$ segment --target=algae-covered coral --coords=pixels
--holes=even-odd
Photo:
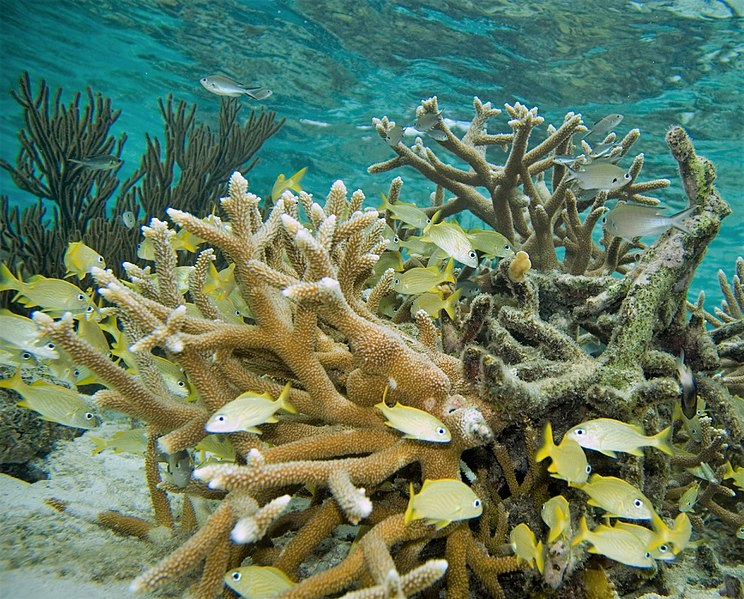
[[[54,319],[41,311],[33,315],[42,332],[106,386],[93,397],[99,407],[122,411],[147,424],[145,472],[158,526],[175,527],[169,495],[184,494],[182,526],[194,526],[193,497],[219,500],[219,505],[192,537],[133,581],[132,590],[150,590],[201,566],[196,596],[208,598],[239,582],[248,556],[255,576],[273,576],[285,597],[402,597],[429,588],[444,589],[448,598],[591,594],[600,589],[667,591],[670,572],[692,552],[688,524],[700,534],[705,517],[723,522],[733,540],[744,521],[733,497],[741,475],[742,401],[733,397],[742,361],[723,341],[735,336],[707,331],[701,302],[688,318],[686,297],[691,276],[729,208],[715,190],[713,165],[697,154],[683,129],[674,126],[666,136],[693,211],[679,229],[670,229],[649,247],[606,234],[600,247],[591,234],[613,198],[655,205],[645,193],[666,186],[668,181],[637,182],[644,158],[636,155],[621,186],[602,184],[584,198],[570,182],[582,168],[574,147],[584,129],[580,115],[570,114],[530,150],[529,134],[544,123],[535,109],[508,105],[510,133],[486,134],[486,122],[499,112],[476,99],[471,130],[459,140],[441,119],[435,98],[418,108],[418,125],[440,148],[452,153],[469,168],[452,167],[419,138],[411,149],[403,144],[386,117],[376,127],[398,156],[371,171],[413,166],[438,186],[423,221],[402,216],[401,181],[396,179],[382,209],[364,208],[365,196],[336,181],[322,205],[306,192],[286,193],[270,208],[249,191],[241,173],[232,174],[222,217],[201,218],[173,206],[167,216],[205,244],[184,281],[172,246],[175,230],[156,218],[143,231],[154,249],[154,270],[125,263],[127,282],[100,268],[91,271],[105,302],[99,326],[118,343],[113,358],[94,346],[73,313]],[[657,438],[669,454],[624,444],[622,457],[588,456],[574,440],[539,440],[545,422],[559,434],[584,421],[600,417],[640,425],[649,436],[679,421],[670,446],[667,431]],[[499,263],[460,269],[456,283],[442,251],[453,240],[483,239],[447,219],[466,209],[476,214],[514,247],[501,250]],[[652,527],[586,527],[603,513],[586,501],[618,517],[617,493],[596,491],[603,479],[638,496]],[[303,565],[344,522],[355,526],[357,540],[343,557],[310,574]],[[418,293],[403,293],[400,270],[413,271],[434,283],[426,292],[441,298],[468,296],[446,307],[413,308]],[[693,418],[673,415],[682,393],[676,373],[682,349],[699,397]],[[99,518],[100,523],[147,539],[156,525],[112,511]],[[186,397],[173,391],[157,362],[162,359],[181,367],[193,391]],[[251,397],[251,426],[230,421],[228,405]],[[624,140],[604,139],[613,158],[623,158],[640,134],[634,130]],[[606,573],[580,546],[583,540],[614,561]],[[231,422],[226,441],[207,435],[217,417]],[[602,549],[603,539],[631,539],[628,550],[619,554]],[[510,147],[504,166],[489,162],[490,145]],[[433,440],[416,427],[432,424],[450,435]],[[717,330],[742,321],[733,304]],[[196,446],[202,461],[189,478],[188,454]],[[220,273],[211,265],[219,251],[231,266]],[[169,476],[161,480],[157,455],[168,458]],[[585,165],[599,149],[583,142]],[[604,476],[588,478],[589,465]],[[699,480],[697,502],[689,498]],[[718,353],[726,345],[726,365]]]

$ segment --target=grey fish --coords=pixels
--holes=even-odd
[[[166,463],[166,471],[164,479],[180,488],[185,488],[190,480],[193,470],[193,460],[189,450],[183,450],[170,454],[160,454]]]
[[[136,220],[133,211],[125,211],[121,214],[121,218],[123,223],[127,229],[132,229],[136,223]]]
[[[394,125],[387,133],[384,139],[385,139],[386,143],[392,147],[396,146],[402,140],[404,132],[403,128],[399,125]]]
[[[591,129],[583,137],[588,137],[592,135],[597,135],[604,134],[610,131],[620,123],[623,119],[623,115],[619,114],[610,114],[595,122]]]
[[[428,112],[422,114],[416,118],[415,127],[418,131],[425,132],[434,127],[437,123],[441,114],[441,110],[436,112]]]
[[[69,158],[68,161],[82,166],[91,170],[99,170],[104,171],[118,168],[124,161],[113,155],[106,154],[87,157],[79,159],[73,159]]]
[[[220,96],[235,97],[246,95],[255,100],[264,100],[271,96],[273,92],[267,88],[261,87],[249,87],[228,77],[220,75],[213,75],[199,79],[202,86],[210,92]]]
[[[691,419],[696,415],[697,399],[697,387],[691,368],[685,364],[684,357],[684,351],[682,348],[676,362],[677,373],[682,387],[681,408],[684,415],[687,419]]]
[[[428,136],[437,141],[445,141],[448,139],[447,134],[443,131],[439,129],[429,129],[426,133]]]
[[[659,234],[673,227],[685,232],[690,230],[681,223],[696,209],[696,205],[670,216],[663,216],[657,206],[636,205],[620,201],[603,219],[604,228],[610,233],[625,240],[630,241],[637,237]]]
[[[577,180],[580,188],[586,190],[598,189],[612,191],[621,188],[631,181],[630,175],[620,167],[610,163],[604,162],[597,162],[584,165],[576,170],[566,167],[569,172],[568,180]]]

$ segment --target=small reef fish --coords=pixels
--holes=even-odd
[[[451,434],[448,428],[438,419],[426,411],[403,405],[398,402],[392,408],[386,404],[385,399],[387,388],[382,401],[374,406],[386,417],[385,425],[404,433],[403,438],[413,439],[438,443],[448,443],[451,439]]]
[[[699,442],[702,440],[702,432],[700,419],[706,416],[705,409],[706,405],[704,399],[698,395],[696,399],[696,409],[692,418],[688,418],[683,414],[682,409],[681,402],[676,404],[673,413],[673,419],[678,420],[682,423],[682,427],[686,432],[694,441]]]
[[[69,311],[75,314],[93,312],[95,307],[90,297],[79,288],[70,282],[59,279],[45,277],[41,275],[34,275],[25,281],[14,276],[3,262],[0,266],[0,291],[11,290],[18,291],[12,301],[18,301],[27,307],[40,307],[45,311]]]
[[[98,426],[99,422],[88,404],[83,400],[78,392],[68,388],[42,381],[36,381],[30,385],[25,383],[22,378],[18,368],[12,378],[0,380],[0,387],[12,389],[24,399],[16,405],[36,411],[43,419],[67,426],[77,428],[90,429]]]
[[[106,266],[104,257],[81,241],[69,243],[63,258],[64,264],[66,268],[65,279],[73,275],[80,279],[84,278],[94,266],[104,270]]]
[[[667,526],[654,510],[652,513],[651,523],[654,530],[654,534],[651,541],[648,545],[648,549],[652,551],[661,547],[671,545],[673,554],[676,555],[687,547],[690,543],[692,528],[691,522],[686,512],[682,512],[677,515],[671,528]]]
[[[582,516],[580,523],[579,533],[572,541],[572,547],[584,542],[591,543],[590,553],[600,554],[613,560],[627,565],[642,568],[654,568],[654,560],[649,551],[641,539],[630,531],[619,528],[603,526],[597,527],[594,531],[590,531],[587,526],[586,517]]]
[[[478,266],[478,256],[472,245],[468,236],[458,223],[445,221],[435,222],[436,215],[427,226],[423,229],[424,239],[430,241],[443,250],[447,255],[464,264],[474,268]]]
[[[697,406],[697,385],[691,368],[685,364],[684,355],[684,350],[681,349],[675,363],[678,377],[682,388],[681,403],[681,408],[682,412],[687,419],[693,419]]]
[[[549,528],[548,543],[552,543],[562,536],[568,536],[571,528],[570,509],[569,504],[564,496],[558,495],[550,499],[544,503],[541,509],[541,515],[542,519]]]
[[[543,545],[542,541],[536,541],[536,536],[526,523],[520,523],[510,532],[510,545],[517,558],[518,562],[522,560],[535,567],[542,575],[544,568],[544,562]]]
[[[445,527],[453,521],[477,518],[482,514],[482,503],[469,486],[459,480],[451,479],[426,479],[423,484],[418,494],[414,494],[413,483],[410,484],[410,496],[408,506],[405,513],[405,523],[424,518],[426,524],[434,524],[437,530]]]
[[[701,485],[697,482],[683,493],[679,500],[678,505],[680,512],[693,512],[697,502],[700,486]]]
[[[169,482],[180,488],[185,488],[190,480],[194,469],[193,459],[189,451],[185,449],[171,454],[161,453],[161,457],[166,464],[164,479]]]
[[[268,599],[289,590],[295,585],[282,570],[272,566],[258,566],[250,565],[236,568],[227,572],[224,576],[225,584],[245,599]]]
[[[613,130],[624,118],[622,114],[610,114],[595,122],[590,129],[583,137],[588,137],[592,135],[601,135]]]
[[[586,190],[606,190],[611,191],[619,189],[628,184],[631,180],[631,176],[624,170],[616,165],[605,162],[594,162],[585,165],[575,170],[566,166],[568,172],[567,181],[576,180],[580,189]]]
[[[29,318],[13,313],[6,309],[0,309],[0,345],[6,349],[19,350],[28,353],[38,361],[58,359],[59,355],[53,343],[40,341],[38,328],[35,322]],[[11,351],[10,353],[18,355],[18,351]]]
[[[286,178],[284,174],[279,174],[272,187],[271,196],[272,200],[275,201],[279,199],[284,191],[289,189],[298,194],[302,189],[301,182],[307,171],[308,167],[304,167],[293,174],[290,178]]]
[[[423,112],[417,116],[414,127],[419,131],[424,132],[428,131],[434,127],[439,121],[442,113],[440,110],[436,112]]]
[[[126,228],[131,230],[136,224],[136,217],[132,211],[124,211],[121,215],[122,222]]]
[[[454,261],[450,259],[444,269],[440,271],[435,265],[424,267],[416,267],[408,270],[395,276],[393,281],[395,290],[399,293],[404,294],[417,294],[425,292],[445,282],[456,283],[453,272],[454,268]]]
[[[581,484],[586,482],[591,471],[591,467],[588,463],[584,452],[580,445],[572,439],[564,438],[558,446],[554,444],[551,422],[548,422],[545,427],[543,444],[537,452],[535,458],[539,462],[549,457],[553,460],[548,470],[554,477],[573,483]]]
[[[431,220],[424,210],[417,205],[403,202],[389,203],[384,193],[382,194],[383,202],[378,211],[384,213],[386,211],[391,213],[393,219],[402,221],[404,224],[417,229],[423,229]]]
[[[617,204],[603,219],[604,228],[612,235],[630,241],[637,237],[659,234],[672,227],[684,232],[689,232],[688,228],[681,223],[696,210],[696,205],[670,216],[664,216],[658,207],[634,204],[630,204],[619,200]]]
[[[110,448],[115,454],[126,453],[137,455],[145,455],[148,441],[145,428],[136,428],[128,430],[115,432],[109,439],[93,437],[89,439],[94,442],[95,448],[92,455],[96,455]]]
[[[727,461],[725,465],[726,465],[726,470],[723,475],[724,480],[732,479],[735,485],[740,489],[744,489],[744,467],[738,466],[735,469],[732,465],[730,461]]]
[[[116,156],[107,154],[105,155],[99,155],[78,159],[67,158],[68,161],[79,165],[87,169],[104,171],[111,170],[118,168],[124,161]]]
[[[389,146],[393,147],[402,141],[404,135],[404,131],[403,127],[399,125],[395,125],[390,129],[386,132],[384,139]]]
[[[426,135],[431,138],[437,141],[446,141],[448,138],[446,132],[439,129],[432,128],[426,131]]]
[[[475,228],[466,231],[467,236],[473,249],[482,253],[490,257],[506,257],[513,256],[515,253],[508,239],[498,232],[491,230],[484,230]]]
[[[192,392],[186,376],[182,369],[176,364],[160,356],[154,355],[152,357],[162,377],[164,383],[168,391],[174,395],[181,398],[185,398]]]
[[[244,95],[258,101],[264,100],[272,95],[272,91],[263,87],[249,87],[228,77],[220,75],[214,75],[201,78],[200,82],[207,91],[220,96],[237,97]]]
[[[595,532],[606,529],[625,530],[630,532],[639,538],[643,544],[650,552],[652,558],[656,560],[670,561],[676,558],[669,545],[663,544],[654,549],[649,549],[654,537],[654,531],[640,525],[618,520],[611,526],[601,525],[596,528]]]
[[[463,289],[458,289],[453,293],[449,294],[446,298],[439,292],[426,292],[418,296],[411,305],[410,313],[414,315],[420,310],[424,310],[427,314],[433,318],[438,318],[442,309],[446,312],[450,319],[454,320],[457,305]]]
[[[609,517],[617,517],[641,520],[650,520],[654,513],[652,505],[639,489],[622,479],[610,476],[606,477],[594,473],[588,482],[578,484],[574,483],[570,485],[580,489],[591,498],[586,502],[590,505],[599,507],[607,512]]]
[[[218,434],[211,434],[205,436],[195,447],[195,451],[203,452],[211,454],[221,461],[235,462],[236,457],[236,449],[226,436]]]
[[[612,458],[617,457],[615,452],[622,452],[638,456],[643,455],[641,448],[647,446],[655,447],[669,455],[673,454],[670,444],[672,432],[671,426],[652,436],[646,436],[639,426],[629,424],[613,419],[601,418],[580,423],[569,430],[564,436],[578,442],[582,447],[600,452]]]
[[[262,433],[256,426],[266,423],[279,422],[273,415],[280,409],[295,414],[296,410],[288,401],[291,385],[287,382],[276,401],[272,400],[271,395],[267,392],[260,394],[250,391],[243,393],[236,399],[228,403],[211,416],[205,427],[206,431],[212,433],[225,433],[241,431],[245,431],[257,434]]]

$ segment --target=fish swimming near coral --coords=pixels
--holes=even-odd
[[[549,457],[553,460],[548,469],[552,476],[565,480],[571,483],[586,483],[592,468],[588,463],[584,452],[580,445],[572,439],[564,438],[558,446],[554,443],[551,425],[549,421],[545,427],[543,444],[536,453],[535,460],[539,462]]]
[[[478,256],[468,236],[458,223],[445,221],[436,222],[437,215],[435,215],[427,226],[423,229],[424,240],[430,241],[443,250],[447,255],[464,264],[474,268],[478,266]]]
[[[401,202],[389,203],[385,194],[382,194],[383,202],[378,211],[383,213],[387,211],[391,214],[393,219],[399,220],[411,227],[418,229],[423,229],[431,220],[424,210],[415,204]]]
[[[537,541],[534,533],[526,523],[520,523],[511,531],[509,539],[511,547],[518,559],[527,562],[530,566],[534,565],[542,575],[544,568],[544,560],[543,545],[542,541]]]
[[[95,428],[100,423],[89,405],[83,400],[77,391],[47,382],[38,380],[29,385],[22,380],[19,368],[11,378],[0,380],[0,387],[12,389],[24,399],[16,405],[36,411],[42,419],[54,422],[68,427],[88,429]]]
[[[614,129],[624,118],[622,114],[615,113],[606,116],[595,122],[589,130],[585,133],[584,137],[588,137],[594,135],[602,135]]]
[[[59,279],[45,277],[41,275],[34,275],[25,281],[13,275],[4,262],[0,266],[0,291],[11,290],[18,291],[12,301],[18,301],[26,307],[40,307],[43,311],[58,313],[69,311],[74,314],[91,313],[96,309],[91,298],[79,288],[70,282]]]
[[[403,294],[416,294],[423,293],[432,289],[445,282],[455,283],[454,270],[454,261],[450,259],[442,271],[434,265],[426,267],[414,267],[402,273],[398,274],[394,277],[393,284],[396,291]]]
[[[185,488],[190,480],[194,469],[193,459],[189,451],[185,449],[171,454],[161,453],[162,459],[166,464],[164,479],[180,488]]]
[[[652,504],[639,489],[622,479],[610,476],[605,477],[594,473],[587,483],[571,483],[571,485],[580,489],[591,498],[586,502],[591,506],[596,506],[606,511],[608,516],[642,520],[650,520],[654,513]]]
[[[654,568],[654,559],[642,540],[630,531],[619,528],[601,526],[592,531],[588,529],[586,517],[582,516],[578,534],[572,541],[572,547],[584,542],[592,543],[589,552],[602,555],[620,563],[641,568]]]
[[[125,227],[131,230],[135,226],[136,222],[136,218],[133,211],[128,210],[121,213],[121,219]]]
[[[659,234],[673,227],[688,234],[689,230],[683,223],[696,209],[696,205],[670,216],[664,216],[658,207],[636,204],[630,204],[623,201],[618,201],[617,205],[604,216],[603,223],[605,230],[614,236],[619,237],[627,241],[631,241],[635,238]]]
[[[272,566],[261,566],[249,565],[230,570],[224,576],[225,584],[245,599],[268,599],[289,590],[295,585],[282,570]]]
[[[682,388],[681,403],[681,408],[682,412],[687,419],[692,419],[695,415],[697,404],[697,385],[691,368],[685,362],[684,357],[684,349],[681,349],[675,363],[678,376]]]
[[[404,133],[403,127],[399,125],[395,125],[386,132],[384,139],[389,146],[393,147],[402,141]]]
[[[652,551],[662,546],[666,546],[671,545],[673,554],[676,555],[690,545],[690,539],[692,531],[692,525],[689,517],[686,512],[680,512],[675,518],[673,526],[670,528],[661,518],[656,512],[652,512],[651,522],[654,530],[654,534],[647,548]]]
[[[63,261],[66,268],[65,279],[73,275],[80,279],[84,278],[90,271],[94,267],[105,269],[106,265],[103,256],[82,242],[70,242],[64,255]]]
[[[108,154],[98,155],[77,159],[68,158],[67,161],[81,166],[87,169],[103,171],[112,170],[118,168],[123,162],[123,160],[116,156]]]
[[[459,299],[462,293],[462,289],[458,289],[453,293],[451,293],[445,297],[440,291],[430,292],[426,292],[416,297],[411,306],[411,314],[414,315],[420,310],[424,310],[427,314],[433,318],[438,318],[442,309],[453,320],[455,319],[456,309]]]
[[[477,518],[482,514],[482,503],[469,486],[459,480],[451,479],[426,479],[423,484],[418,494],[414,494],[413,483],[410,484],[410,496],[408,506],[405,513],[405,524],[414,520],[423,519],[426,523],[435,525],[437,530],[445,527],[453,521]]]
[[[643,544],[650,552],[652,558],[656,560],[670,561],[675,559],[675,555],[670,546],[663,543],[654,549],[650,549],[650,546],[653,541],[654,535],[654,531],[638,524],[634,524],[618,520],[611,526],[601,525],[596,528],[595,532],[608,529],[625,530],[632,533],[640,539]]]
[[[291,190],[298,194],[302,190],[301,183],[302,180],[307,171],[308,167],[304,167],[296,172],[290,177],[286,178],[284,174],[279,174],[272,187],[271,196],[272,200],[275,201],[279,199],[285,190]]]
[[[264,100],[271,96],[273,92],[269,89],[262,87],[249,87],[228,77],[220,75],[214,75],[201,78],[199,83],[208,91],[217,95],[229,97],[237,97],[244,95],[258,101]]]
[[[678,503],[678,509],[682,512],[693,512],[698,498],[700,486],[699,481],[690,486],[681,496]]]
[[[425,112],[421,111],[419,115],[417,116],[414,127],[419,131],[424,132],[428,131],[434,127],[439,122],[442,111],[430,112]]]
[[[29,358],[33,357],[38,361],[53,360],[60,356],[53,343],[39,339],[38,327],[32,320],[24,316],[16,314],[6,309],[0,309],[0,346],[20,358],[24,352],[30,354]]]
[[[549,528],[548,542],[552,543],[562,536],[568,536],[571,528],[570,508],[568,502],[564,496],[558,495],[550,499],[544,503],[541,509],[541,515],[542,519]]]
[[[474,228],[465,231],[473,249],[491,257],[506,257],[513,256],[515,253],[509,240],[504,236],[496,231]]]
[[[147,439],[146,428],[142,427],[114,433],[110,438],[105,438],[89,437],[92,442],[96,445],[92,455],[96,455],[105,450],[112,450],[115,454],[126,453],[137,455],[145,455],[147,447]]]
[[[631,177],[625,170],[613,164],[605,162],[595,162],[586,164],[577,169],[573,169],[567,166],[565,167],[568,172],[566,181],[577,180],[579,188],[583,190],[606,190],[611,191],[619,189],[630,183]]]
[[[584,448],[598,451],[612,458],[618,457],[615,452],[622,452],[638,456],[643,455],[641,448],[648,446],[654,447],[669,455],[673,454],[670,443],[672,432],[672,426],[668,427],[656,435],[646,436],[639,426],[629,424],[613,419],[601,418],[580,423],[567,431],[565,437],[575,440]]]
[[[398,402],[392,407],[387,405],[383,396],[383,401],[374,406],[383,413],[386,419],[385,424],[404,433],[403,438],[413,439],[438,443],[448,443],[451,439],[451,434],[449,430],[439,419],[425,411],[412,407],[403,405]]]
[[[243,431],[260,434],[260,430],[257,426],[266,423],[279,422],[273,415],[280,409],[292,413],[296,413],[295,409],[288,401],[291,386],[288,382],[282,390],[278,398],[274,402],[268,392],[260,394],[249,391],[242,394],[237,398],[216,411],[207,422],[205,428],[207,432],[216,433],[225,433]]]

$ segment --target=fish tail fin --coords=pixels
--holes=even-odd
[[[404,523],[407,524],[413,520],[414,520],[414,509],[413,504],[415,492],[414,491],[413,483],[411,481],[409,484],[409,500],[405,514],[404,519]]]
[[[555,446],[552,431],[552,426],[550,422],[547,422],[545,426],[543,444],[536,453],[534,461],[539,462],[550,456]]]
[[[287,188],[288,188],[298,193],[302,188],[300,184],[309,167],[304,167],[295,173],[289,178]]]
[[[443,282],[455,283],[456,281],[454,277],[454,264],[455,262],[453,258],[450,258],[446,265],[443,273],[444,277]]]
[[[541,539],[537,544],[535,548],[535,555],[534,553],[536,567],[541,575],[544,570],[544,558],[543,543]]]
[[[579,530],[576,536],[571,540],[571,546],[575,546],[587,539],[590,532],[586,520],[586,516],[582,516],[579,525]]]
[[[0,291],[13,290],[20,291],[22,288],[22,282],[19,277],[17,277],[13,274],[5,263],[0,263]]]
[[[30,404],[24,400],[17,402],[15,406],[28,409],[32,409],[31,408]]]
[[[690,233],[690,229],[686,226],[681,223],[686,219],[697,209],[696,204],[670,217],[671,222],[671,226],[677,229],[686,233]]]
[[[243,93],[256,100],[259,101],[266,99],[273,94],[272,90],[265,88],[260,87],[258,88],[253,88],[249,90],[244,91]]]
[[[287,382],[283,388],[277,400],[279,403],[280,409],[292,414],[296,414],[297,412],[296,408],[288,401],[289,395],[291,388],[291,383]]]
[[[455,311],[463,288],[458,288],[455,292],[450,295],[445,302],[443,308],[451,320],[455,321]]]
[[[422,231],[422,235],[426,235],[431,228],[440,220],[442,211],[438,209],[432,216]]]
[[[654,441],[653,446],[660,450],[668,455],[672,455],[673,453],[671,443],[673,428],[671,425],[650,438]]]
[[[18,387],[23,383],[21,375],[21,369],[22,368],[18,367],[12,377],[0,379],[0,388],[7,388],[12,389],[17,391]]]

